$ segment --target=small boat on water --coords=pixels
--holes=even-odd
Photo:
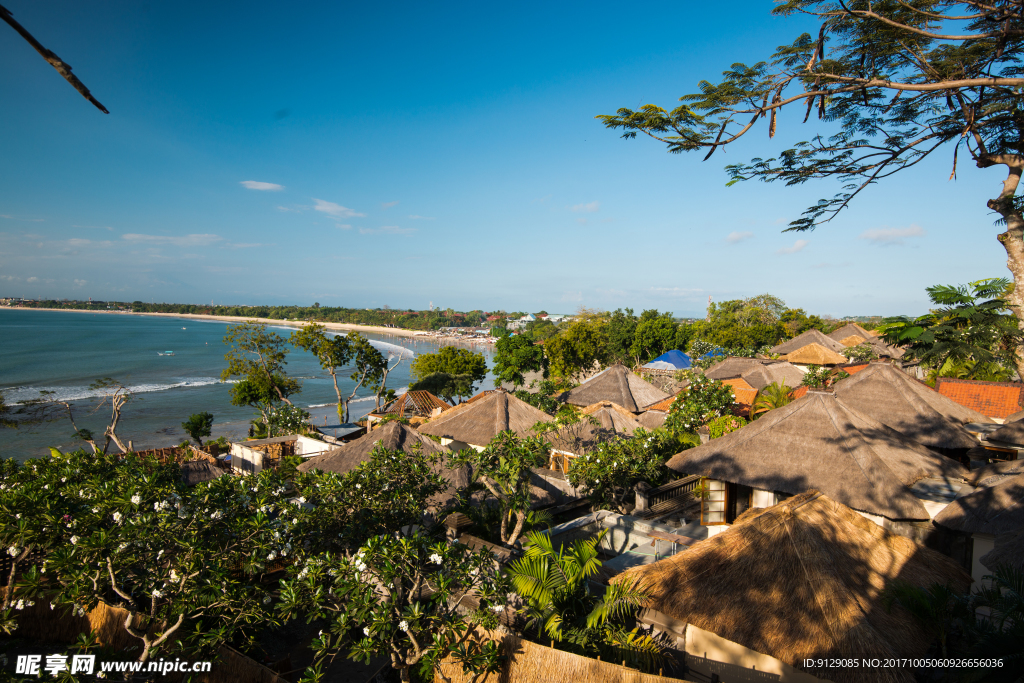
[[[173,356],[175,355],[173,351],[165,351],[163,352],[158,352],[158,355],[163,356]]]
[[[181,329],[186,330],[184,329],[188,329],[187,328],[183,326]]]

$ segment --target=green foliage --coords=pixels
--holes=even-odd
[[[832,368],[813,365],[808,365],[802,380],[801,384],[809,387],[818,389],[831,387],[834,383],[850,376],[844,371]]]
[[[676,325],[669,313],[660,314],[655,310],[645,310],[636,325],[634,338],[629,350],[635,366],[641,365],[674,348],[677,334]]]
[[[449,654],[472,673],[497,672],[501,662],[498,642],[472,638],[474,627],[497,629],[499,615],[508,610],[508,581],[497,571],[490,551],[472,552],[466,545],[448,543],[419,531],[410,535],[384,534],[368,539],[352,557],[327,553],[290,566],[288,580],[282,582],[280,612],[284,620],[301,617],[329,620],[330,626],[311,643],[317,657],[305,680],[322,680],[322,666],[344,649],[350,658],[368,664],[376,657],[387,657],[393,668],[401,672],[402,680],[409,680],[409,669],[417,665],[430,672]],[[479,601],[479,608],[463,616],[461,598],[471,592]]]
[[[572,323],[559,335],[547,341],[544,348],[551,372],[554,376],[577,383],[583,376],[604,364],[607,358],[608,337],[606,321],[600,318],[578,319]]]
[[[676,437],[662,428],[651,432],[639,428],[632,437],[621,437],[600,443],[591,451],[574,459],[565,476],[572,486],[580,488],[591,502],[595,509],[607,509],[626,514],[635,506],[635,486],[642,481],[657,486],[665,481],[670,474],[663,464],[675,454],[693,445]]]
[[[789,336],[794,337],[811,329],[817,329],[827,334],[836,326],[827,322],[819,316],[815,315],[808,316],[803,309],[787,309],[780,317],[780,321],[784,324]]]
[[[737,430],[746,425],[747,421],[741,417],[732,415],[723,415],[708,423],[709,435],[710,439],[715,439]]]
[[[1019,361],[1017,348],[1024,340],[1024,336],[1004,297],[1010,287],[1009,281],[1002,278],[991,278],[959,286],[940,285],[927,288],[929,299],[939,308],[915,319],[905,317],[887,318],[879,328],[882,337],[888,344],[906,346],[905,360],[918,360],[924,365],[949,373],[958,366],[964,369],[968,379],[978,374],[991,373],[994,367],[1002,365],[1014,366]]]
[[[455,403],[457,398],[460,402],[463,396],[471,396],[474,391],[474,381],[473,376],[468,374],[457,375],[439,372],[430,374],[411,384],[408,390],[415,391],[425,390],[451,403]]]
[[[674,433],[695,432],[698,427],[705,425],[714,419],[731,412],[735,398],[730,387],[697,372],[689,372],[688,376],[690,383],[688,389],[680,393],[673,402],[665,422],[665,428]]]
[[[224,355],[229,364],[221,373],[221,380],[225,381],[233,377],[241,377],[249,380],[268,396],[273,396],[279,401],[287,401],[288,396],[299,392],[301,388],[297,381],[287,377],[284,367],[289,350],[287,340],[274,332],[268,332],[264,323],[247,322],[234,326],[230,326],[223,340],[229,347],[229,352]]]
[[[510,383],[516,388],[525,385],[525,372],[543,372],[547,377],[547,364],[544,348],[536,344],[528,337],[521,335],[505,335],[500,338],[495,346],[494,364],[492,371],[495,377],[495,387],[499,386],[503,383]]]
[[[442,373],[454,376],[469,375],[473,383],[483,380],[487,372],[487,367],[484,355],[467,349],[450,346],[440,348],[437,353],[426,353],[418,355],[411,365],[411,374],[417,379],[421,380],[431,374]]]
[[[634,341],[638,320],[631,308],[617,309],[608,317],[607,334],[606,362],[630,365],[634,363],[632,348]]]
[[[846,354],[854,362],[869,362],[878,359],[878,355],[870,344],[866,343],[861,343],[846,350]]]
[[[336,335],[332,337],[328,337],[323,326],[315,323],[311,323],[292,333],[290,340],[292,344],[309,352],[316,356],[322,368],[331,375],[338,400],[338,410],[339,418],[342,422],[346,422],[347,404],[343,400],[337,377],[339,369],[344,367],[352,361],[354,352],[353,344],[347,335]]]
[[[500,541],[511,547],[520,535],[531,504],[530,495],[531,489],[530,482],[531,468],[545,466],[549,460],[550,448],[546,442],[537,437],[518,438],[512,431],[505,431],[498,434],[482,453],[469,448],[452,455],[450,461],[452,467],[470,466],[477,481],[481,483],[494,499],[501,513]]]
[[[773,383],[768,385],[758,392],[752,405],[750,413],[752,420],[755,420],[771,410],[787,405],[793,400],[793,392],[784,382],[780,383]]]
[[[519,390],[514,393],[516,397],[545,412],[553,415],[563,405],[556,397],[569,387],[564,386],[562,382],[544,379],[537,382],[536,380],[531,382],[530,389],[536,391]]]
[[[208,412],[194,413],[184,422],[181,425],[183,429],[192,439],[196,441],[199,447],[203,447],[202,437],[206,437],[210,436],[214,419],[214,415]]]
[[[664,646],[654,638],[636,628],[627,629],[650,597],[643,586],[625,581],[615,582],[600,596],[591,590],[590,581],[600,570],[597,547],[608,530],[604,530],[594,537],[587,539],[577,539],[572,546],[554,550],[549,536],[533,532],[527,535],[524,556],[514,561],[508,568],[508,574],[518,594],[524,599],[528,633],[535,630],[537,640],[541,642],[553,640],[560,644],[559,648],[592,658],[600,656],[607,661],[624,661],[629,666],[652,672],[667,660]]]

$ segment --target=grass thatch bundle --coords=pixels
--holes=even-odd
[[[890,612],[882,604],[881,593],[890,582],[900,580],[925,588],[936,582],[952,586],[957,591],[966,593],[972,580],[952,559],[885,530],[817,491],[808,491],[765,510],[761,510],[723,532],[669,558],[625,572],[612,581],[643,581],[652,592],[649,608],[796,667],[805,657],[846,657],[850,656],[923,657],[932,640],[906,611],[894,604]],[[908,682],[915,680],[909,671],[870,667],[852,674],[836,672],[828,679],[836,681]]]
[[[886,425],[922,444],[934,448],[966,450],[978,445],[978,441],[962,427],[965,422],[989,422],[988,418],[945,397],[888,363],[871,363],[862,370],[837,383],[834,388],[835,395],[860,413]]]
[[[579,426],[565,427],[544,437],[555,449],[579,454],[594,447],[601,442],[608,441],[622,435],[630,436],[639,428],[643,426],[636,416],[621,406],[607,400],[587,407],[580,412],[585,419]],[[590,423],[587,418],[595,420],[597,424]]]
[[[1024,528],[1015,533],[1003,534],[996,538],[994,549],[981,557],[979,561],[982,565],[991,570],[995,570],[998,566],[1007,566],[1024,571]]]
[[[407,391],[386,406],[379,414],[388,415],[396,415],[400,417],[410,417],[414,416],[427,417],[431,415],[433,411],[439,408],[442,412],[451,408],[452,406],[429,391],[423,390]]]
[[[639,413],[651,406],[669,397],[669,394],[656,387],[620,364],[616,364],[601,372],[567,393],[564,400],[570,404],[583,407],[602,402],[612,402],[633,413]]]
[[[971,533],[1000,534],[1017,532],[1024,528],[1024,474],[1019,474],[991,486],[978,488],[970,494],[956,499],[952,502],[935,517],[934,523],[954,530]]]
[[[500,432],[510,430],[520,437],[533,435],[531,428],[538,422],[551,422],[551,416],[508,393],[503,391],[495,391],[452,408],[419,428],[422,433],[460,441],[470,445],[485,446]]]
[[[930,514],[908,488],[921,479],[932,477],[961,479],[967,476],[966,470],[949,458],[936,453],[879,422],[860,414],[831,393],[812,391],[789,404],[771,411],[745,427],[695,448],[679,453],[666,463],[670,469],[685,475],[699,475],[764,490],[795,494],[813,488],[852,508],[896,520],[930,520]]]

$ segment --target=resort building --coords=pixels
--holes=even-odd
[[[827,336],[819,330],[815,329],[811,329],[791,339],[781,343],[770,349],[771,354],[786,355],[796,351],[810,344],[815,344],[838,354],[842,353],[847,349],[844,345],[838,341]]]
[[[266,468],[276,467],[283,457],[297,455],[308,459],[322,454],[331,449],[333,445],[308,437],[294,434],[273,438],[232,443],[231,448],[231,461],[232,469],[239,473],[257,473]]]
[[[635,415],[618,405],[609,401],[603,401],[581,410],[582,421],[576,425],[567,426],[555,432],[549,433],[544,437],[551,445],[551,459],[548,465],[548,469],[564,473],[568,472],[573,459],[587,453],[600,443],[622,436],[632,436],[637,429],[643,427]]]
[[[615,364],[587,380],[562,396],[564,402],[581,407],[585,407],[601,402],[609,402],[614,403],[632,413],[637,414],[670,397],[668,393],[661,390],[620,364]]]
[[[392,416],[409,420],[410,424],[417,425],[422,423],[425,419],[438,416],[452,406],[428,391],[422,390],[407,391],[386,406],[380,412],[373,412],[367,415],[367,429],[373,429],[373,424],[387,417]]]
[[[685,658],[690,680],[773,680],[788,683],[811,683],[818,681],[887,683],[915,681],[909,669],[859,668],[854,672],[833,669],[824,674],[801,668],[805,657],[842,658],[854,653],[870,653],[874,656],[909,658],[926,656],[933,637],[914,617],[898,605],[885,608],[882,591],[895,580],[928,589],[934,582],[949,585],[955,592],[967,593],[972,580],[952,559],[885,530],[818,491],[809,490],[765,510],[751,510],[730,529],[667,558],[622,572],[613,582],[643,581],[653,595],[640,620],[668,637]]]
[[[421,433],[441,437],[441,443],[455,451],[470,447],[482,452],[499,432],[510,430],[520,437],[537,435],[531,428],[538,422],[551,422],[553,417],[500,389],[478,396],[445,412],[418,428]]]
[[[939,377],[936,381],[936,391],[956,402],[990,418],[1004,420],[1021,411],[1024,406],[1024,383],[1016,382],[995,382]]]

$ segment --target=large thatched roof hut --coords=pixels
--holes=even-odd
[[[470,446],[482,449],[500,432],[510,430],[521,437],[534,435],[531,428],[538,422],[548,422],[552,420],[551,416],[508,393],[499,390],[459,405],[445,412],[418,428],[422,433],[441,437],[443,442],[454,450]]]
[[[853,336],[859,337],[863,341],[869,341],[877,337],[857,323],[849,323],[825,335],[834,340],[840,341],[846,338]]]
[[[876,354],[883,357],[898,358],[902,357],[905,351],[900,348],[890,346],[873,334],[855,323],[850,323],[826,335],[831,339],[839,341],[846,347],[858,346],[865,343],[872,348]]]
[[[792,388],[800,385],[803,379],[804,373],[801,369],[786,361],[739,357],[729,357],[708,368],[704,374],[711,379],[723,380],[732,378],[741,377],[754,389],[760,390],[773,383],[784,384]]]
[[[1015,445],[1024,445],[1024,421],[1019,420],[1006,423],[1002,426],[988,433],[987,438],[990,442],[997,442]]]
[[[1024,529],[1016,533],[1006,534],[996,537],[994,549],[980,557],[980,563],[989,570],[994,570],[998,567],[1003,565],[1024,571]]]
[[[879,422],[861,414],[831,393],[810,391],[804,397],[771,411],[745,427],[695,448],[675,455],[666,465],[681,474],[698,475],[762,491],[795,494],[813,488],[854,509],[893,520],[930,520],[931,515],[922,502],[909,488],[919,481],[928,478],[962,479],[968,473],[954,461],[927,448]]]
[[[811,329],[787,341],[781,343],[770,349],[770,352],[774,354],[789,354],[813,343],[837,353],[843,353],[846,348],[843,344],[838,341],[827,336],[819,330],[815,329]]]
[[[963,428],[963,423],[989,420],[943,396],[887,363],[872,363],[867,367],[836,384],[833,391],[839,399],[862,414],[886,425],[922,444],[934,448],[963,452],[978,445],[978,440]]]
[[[564,398],[565,402],[582,407],[589,406],[602,401],[612,402],[633,413],[639,413],[656,403],[668,398],[669,394],[656,387],[620,364],[616,364],[601,372],[567,393]]]
[[[886,586],[898,579],[923,588],[939,582],[966,593],[971,578],[950,558],[887,531],[821,493],[810,490],[748,517],[728,530],[671,557],[626,571],[612,581],[642,581],[653,595],[642,620],[684,642],[689,655],[779,674],[788,681],[804,658],[841,658],[858,652],[880,657],[920,657],[926,654],[932,638],[910,614],[896,604],[887,610],[881,596]],[[837,682],[914,682],[913,671],[879,668],[804,672]]]
[[[847,357],[820,344],[816,343],[811,343],[803,346],[798,349],[780,357],[792,364],[807,365],[837,365],[846,364],[848,361]]]

